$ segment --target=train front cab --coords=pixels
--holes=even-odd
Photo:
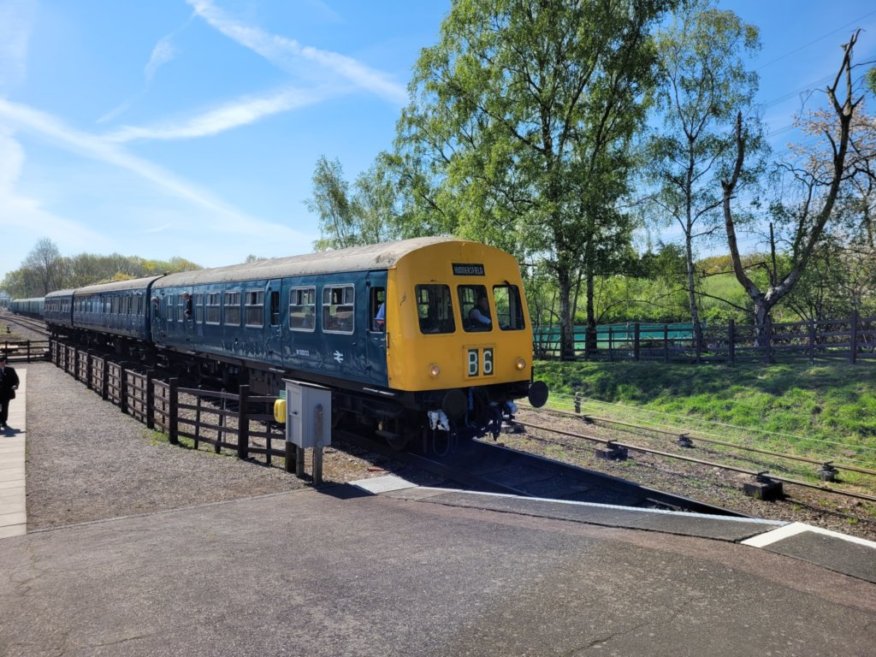
[[[499,249],[472,242],[454,241],[435,244],[416,250],[400,259],[388,273],[386,329],[386,351],[389,389],[413,392],[419,408],[427,408],[431,428],[480,435],[486,432],[497,433],[502,419],[511,416],[515,409],[513,400],[528,396],[534,405],[543,405],[548,397],[544,384],[532,382],[532,334],[522,281],[515,258]],[[487,326],[472,320],[472,312],[482,296],[487,298],[491,323]]]

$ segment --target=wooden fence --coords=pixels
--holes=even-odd
[[[750,324],[738,325],[732,321],[725,325],[707,324],[702,326],[702,341],[697,345],[691,325],[659,324],[632,322],[598,327],[595,350],[588,354],[586,350],[587,326],[576,326],[574,330],[575,358],[616,361],[635,360],[661,360],[665,362],[719,362],[731,364],[738,362],[768,362],[802,360],[814,361],[876,362],[876,317],[862,318],[854,314],[847,319],[772,324],[757,343],[758,328]],[[537,358],[556,359],[561,355],[559,332],[557,327],[535,327],[534,352]]]
[[[303,456],[293,444],[287,452],[284,427],[273,420],[273,396],[251,396],[248,386],[240,386],[237,393],[180,387],[175,377],[165,381],[155,377],[153,371],[145,371],[130,364],[114,362],[105,357],[51,339],[49,347],[50,360],[56,365],[142,423],[167,434],[171,444],[179,444],[180,438],[190,438],[196,450],[203,443],[211,446],[217,454],[224,449],[234,451],[240,459],[249,459],[256,455],[263,457],[266,464],[271,466],[273,457],[283,458],[287,471],[295,471],[296,457]]]
[[[29,362],[46,359],[49,348],[49,340],[5,340],[1,343],[0,352],[5,353],[10,361],[15,361],[20,362],[24,361]]]

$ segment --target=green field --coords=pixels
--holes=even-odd
[[[671,365],[649,362],[615,363],[567,363],[548,361],[536,363],[536,378],[545,381],[551,389],[551,404],[571,410],[576,389],[583,395],[583,412],[677,431],[694,431],[779,452],[854,463],[876,469],[876,368],[871,365],[743,365],[732,367],[720,365]]]

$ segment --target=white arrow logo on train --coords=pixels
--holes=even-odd
[[[341,351],[334,351],[333,356],[334,360],[338,362],[339,364],[343,363],[344,357]]]

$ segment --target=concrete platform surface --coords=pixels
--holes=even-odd
[[[0,654],[10,657],[76,656],[229,656],[305,655],[313,657],[366,656],[468,656],[641,655],[654,656],[871,655],[876,641],[876,585],[794,558],[730,541],[599,526],[577,521],[444,503],[397,496],[400,490],[375,496],[350,486],[293,492],[42,531],[0,541]]]

